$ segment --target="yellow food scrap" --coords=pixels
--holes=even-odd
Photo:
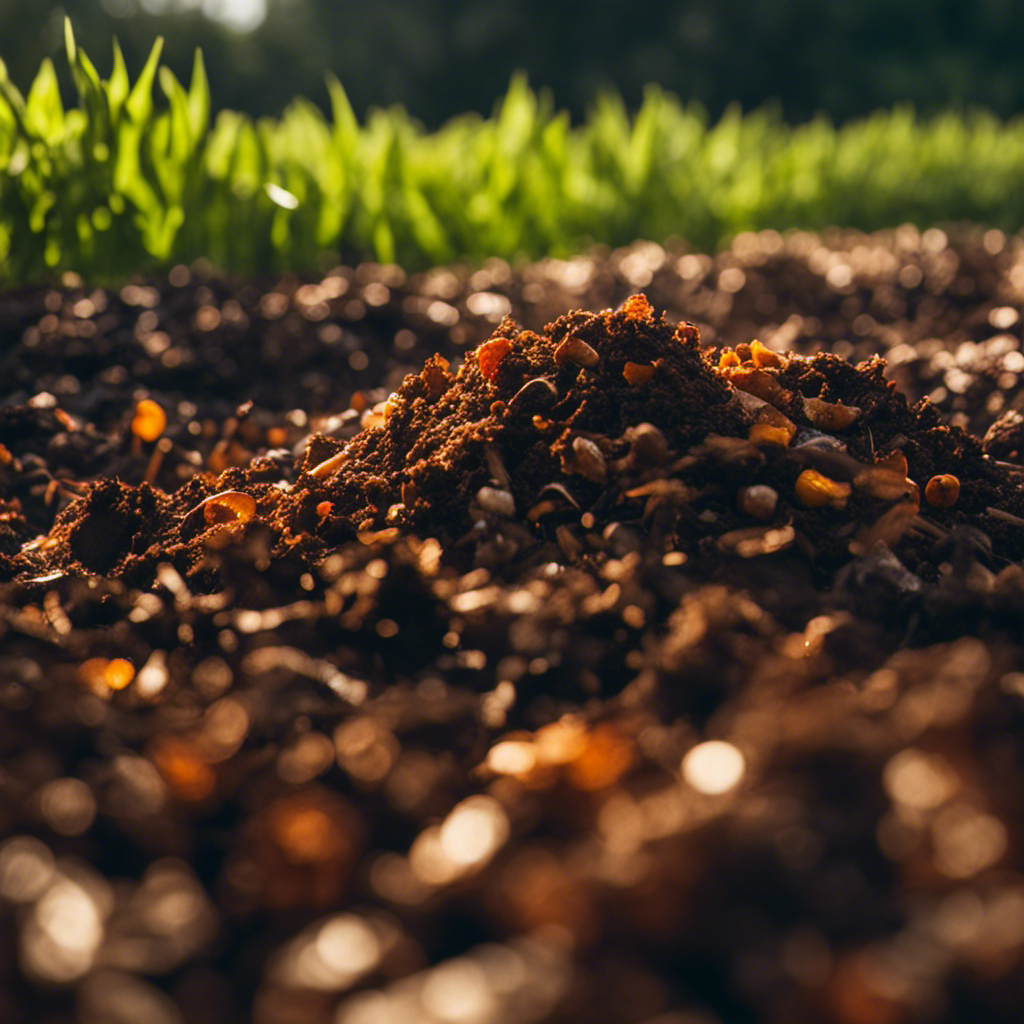
[[[953,506],[958,501],[960,490],[960,482],[956,476],[949,474],[940,474],[932,477],[925,486],[925,498],[929,505],[939,508],[947,508]]]
[[[781,367],[783,361],[781,357],[775,352],[756,339],[750,344],[751,354],[751,358],[755,365],[759,367]]]
[[[851,494],[851,484],[844,482],[836,481],[813,469],[806,469],[799,475],[795,486],[796,494],[801,503],[810,508],[819,508],[827,506],[842,508]]]
[[[145,442],[152,442],[157,440],[163,433],[166,427],[167,421],[166,415],[162,407],[156,402],[150,399],[143,399],[137,403],[134,416],[131,423],[132,433],[141,440]]]

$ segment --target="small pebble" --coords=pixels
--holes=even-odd
[[[739,493],[738,503],[741,510],[746,514],[762,520],[770,520],[775,512],[779,495],[774,489],[766,485],[754,485],[742,489]]]
[[[515,515],[515,505],[513,496],[510,492],[496,488],[485,486],[480,488],[476,495],[478,503],[485,511],[505,517],[511,517]]]

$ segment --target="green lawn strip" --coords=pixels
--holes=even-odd
[[[52,63],[45,60],[26,95],[17,89],[0,60],[0,284],[10,286],[73,270],[100,284],[206,256],[227,272],[312,270],[343,258],[397,262],[412,270],[461,258],[565,256],[595,241],[611,245],[677,236],[711,251],[739,231],[767,228],[845,226],[869,230],[909,221],[920,225],[969,220],[1017,232],[1024,222],[1024,120],[1002,121],[980,110],[923,119],[901,106],[837,128],[823,118],[792,127],[769,109],[743,115],[737,107],[711,125],[703,111],[651,85],[634,117],[615,94],[602,93],[580,126],[517,75],[492,119],[466,114],[429,133],[400,107],[374,111],[360,124],[339,81],[330,77],[331,116],[299,97],[278,117],[257,120],[227,109],[213,116],[203,60],[198,51],[188,87],[160,64],[161,40],[133,83],[115,41],[111,76],[103,80],[67,25],[67,54],[80,102],[65,111]]]

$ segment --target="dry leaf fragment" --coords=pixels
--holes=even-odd
[[[625,492],[625,496],[630,498],[655,496],[672,499],[679,502],[690,501],[696,492],[675,478],[660,478],[640,485]]]

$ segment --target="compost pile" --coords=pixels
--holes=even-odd
[[[339,268],[318,282],[230,283],[195,267],[112,293],[78,283],[14,293],[0,299],[4,400],[0,410],[0,1015],[5,1022],[316,1024],[688,1024],[1018,1021],[1024,1011],[1024,647],[1024,417],[1018,412],[1020,244],[995,233],[959,239],[906,228],[882,236],[743,236],[717,259],[650,246],[521,268],[446,269],[408,280],[394,267]]]

